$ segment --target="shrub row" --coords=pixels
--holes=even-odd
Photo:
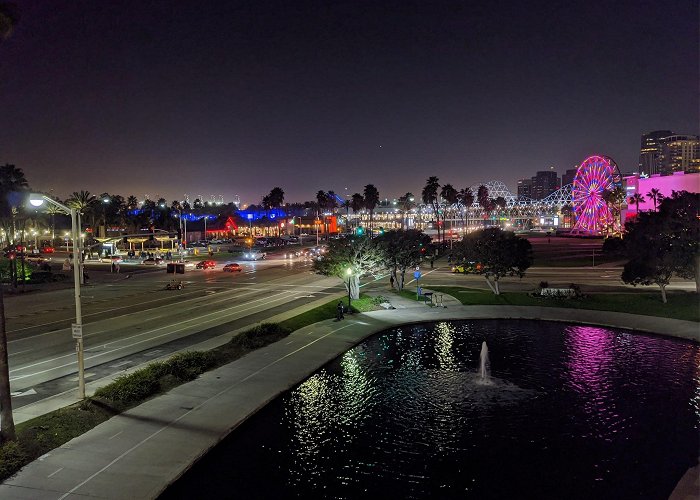
[[[71,406],[43,415],[17,426],[17,440],[0,446],[0,481],[9,477],[40,456],[82,434],[116,414],[141,403],[153,396],[185,382],[190,381],[206,371],[233,361],[254,350],[280,340],[289,334],[290,330],[273,323],[264,323],[239,334],[220,348],[205,352],[195,351],[177,354],[165,361],[152,363],[144,368],[118,378],[113,382],[95,392],[93,397]]]

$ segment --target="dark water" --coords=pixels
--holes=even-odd
[[[686,470],[696,464],[700,449],[700,348],[694,343],[604,328],[531,321],[455,321],[394,329],[375,336],[342,356],[272,403],[240,427],[161,497],[168,498],[559,498],[667,498]],[[476,383],[481,341],[488,341],[493,385],[486,386]]]

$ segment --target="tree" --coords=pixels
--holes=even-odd
[[[634,285],[657,285],[660,289],[663,303],[667,303],[666,290],[675,269],[673,255],[671,251],[671,235],[666,232],[664,221],[656,212],[645,212],[637,216],[633,221],[626,224],[625,246],[627,255],[630,259],[625,265],[621,276],[622,282]]]
[[[454,207],[457,203],[459,199],[459,194],[455,188],[450,184],[445,184],[442,188],[440,193],[442,198],[446,201],[448,206],[446,211],[454,211]],[[452,229],[452,224],[450,224],[450,233]],[[445,229],[443,227],[443,234]]]
[[[408,191],[406,194],[398,198],[398,203],[403,213],[402,222],[402,228],[407,225],[407,213],[416,206],[415,201],[414,195]]]
[[[474,262],[476,266],[471,266],[474,272],[484,276],[489,287],[496,295],[500,295],[499,284],[500,278],[507,276],[517,276],[522,278],[532,263],[532,246],[527,240],[507,231],[503,231],[499,228],[488,228],[467,235],[455,248],[455,254],[458,260],[465,262]]]
[[[347,233],[350,233],[349,215],[349,211],[351,204],[350,200],[344,200],[341,206],[345,209],[346,213],[345,224]]]
[[[353,211],[353,215],[357,215],[358,212],[364,208],[364,200],[363,196],[359,193],[354,193],[351,198],[350,205]],[[356,225],[359,225],[359,218]]]
[[[270,205],[274,208],[280,208],[284,203],[284,196],[285,194],[281,187],[275,187],[270,191],[269,195],[269,199]]]
[[[10,387],[7,333],[3,291],[0,284],[0,443],[15,439],[15,434]],[[22,202],[22,197],[18,193],[28,190],[29,186],[22,170],[12,165],[7,164],[0,168],[0,216],[3,221],[9,220],[13,221],[12,228],[14,228],[14,217],[17,212],[17,208]],[[14,230],[11,237],[14,243]]]
[[[625,200],[625,190],[620,186],[616,186],[611,190],[606,190],[602,192],[602,197],[609,209],[613,219],[610,223],[612,224],[612,231],[619,231],[621,227],[620,217],[622,210],[622,204]]]
[[[435,176],[431,176],[426,180],[426,184],[422,191],[422,200],[426,205],[430,205],[435,216],[438,240],[440,242],[440,219],[439,206],[438,189],[440,188],[439,179]]]
[[[484,185],[479,185],[477,192],[477,201],[479,205],[485,213],[484,221],[484,225],[486,225],[486,220],[490,215],[490,213],[493,209],[493,202],[489,197],[489,193],[488,188]]]
[[[628,198],[628,203],[630,204],[634,204],[636,208],[636,212],[638,215],[639,211],[639,207],[640,203],[644,202],[644,198],[640,193],[636,193],[634,194]]]
[[[469,215],[469,211],[474,203],[475,198],[473,193],[470,188],[466,188],[459,191],[459,200],[464,207],[463,222],[465,231],[466,233],[467,220]]]
[[[335,276],[343,279],[346,289],[353,299],[359,299],[359,292],[360,280],[364,275],[375,274],[382,268],[383,258],[382,250],[377,246],[369,236],[347,236],[334,240],[330,240],[328,249],[321,259],[314,262],[314,269],[316,273],[327,276]],[[348,270],[352,271],[348,275]]]
[[[666,230],[671,238],[671,250],[675,267],[674,271],[677,275],[686,279],[694,279],[696,283],[696,292],[700,294],[700,194],[683,191],[678,192],[674,191],[671,197],[667,197],[662,200],[658,212],[665,222]]]
[[[654,206],[654,211],[657,211],[657,207],[658,205],[664,197],[660,190],[656,188],[652,188],[649,193],[646,194],[647,198],[653,202]]]
[[[369,212],[369,217],[370,235],[373,235],[373,214],[376,207],[379,201],[379,193],[376,187],[372,184],[369,184],[364,187],[364,194],[363,198],[364,202],[364,206]]]
[[[386,232],[378,237],[375,241],[382,251],[384,264],[394,278],[396,284],[399,291],[404,288],[406,270],[417,266],[421,261],[423,256],[431,244],[431,240],[429,236],[416,229],[409,229],[407,230],[394,230]]]

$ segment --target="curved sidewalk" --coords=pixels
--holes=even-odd
[[[697,323],[637,316],[627,314],[540,307],[463,306],[454,300],[446,301],[447,308],[433,308],[397,297],[391,299],[398,309],[349,316],[342,322],[328,320],[300,329],[281,341],[251,353],[241,359],[200,376],[197,380],[180,386],[108,421],[30,464],[0,487],[0,499],[52,499],[75,498],[144,499],[156,497],[199,458],[251,415],[281,393],[302,381],[316,370],[373,334],[401,324],[457,319],[492,318],[523,318],[601,324],[700,340]]]

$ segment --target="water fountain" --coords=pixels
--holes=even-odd
[[[490,364],[487,345],[485,340],[484,342],[483,340],[480,354],[479,375],[480,380],[485,383],[490,380]]]

